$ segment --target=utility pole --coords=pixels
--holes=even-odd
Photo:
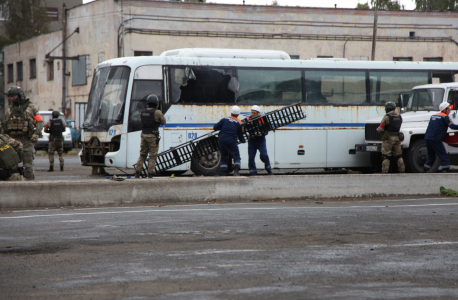
[[[62,113],[66,114],[65,113],[66,103],[66,88],[67,90],[66,83],[66,62],[65,58],[62,62]],[[66,55],[65,43],[66,37],[67,24],[66,15],[66,5],[64,2],[62,9],[62,14],[63,28],[62,33],[63,35],[62,40],[63,38],[62,49],[62,56],[65,57]]]
[[[379,0],[376,0],[375,10],[374,17],[373,35],[372,42],[372,46],[371,61],[374,61],[375,59],[376,40],[377,32],[378,11],[378,8]]]
[[[122,31],[122,57],[126,56],[125,55],[125,42],[124,44],[125,35],[123,14],[123,0],[121,0],[121,15]]]

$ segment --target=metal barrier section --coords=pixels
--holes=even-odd
[[[254,137],[264,135],[270,131],[274,131],[279,128],[300,120],[306,118],[306,113],[302,109],[299,102],[291,105],[278,109],[248,120],[243,120],[244,126],[244,135],[247,140]]]
[[[172,168],[199,158],[219,150],[218,135],[219,131],[214,131],[192,140],[158,154],[156,161],[155,172],[158,174]],[[252,119],[246,120],[242,122],[244,136],[247,141],[257,136],[264,135],[269,131],[273,131],[279,128],[300,120],[306,118],[306,114],[302,109],[299,102],[291,105],[266,113]],[[147,165],[145,161],[141,175],[147,177]]]
[[[219,150],[219,146],[218,139],[216,132],[213,132],[197,138],[165,151],[159,153],[156,160],[156,164],[155,168],[156,174],[167,170],[185,163],[189,162],[193,159],[197,159],[201,157],[212,153]]]

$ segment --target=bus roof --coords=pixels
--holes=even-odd
[[[296,68],[301,69],[305,68],[316,69],[351,69],[374,70],[398,70],[403,71],[436,70],[453,71],[458,74],[458,62],[409,62],[387,61],[348,61],[336,59],[337,60],[316,60],[314,59],[306,60],[286,59],[288,60],[278,59],[233,58],[215,58],[193,57],[159,56],[140,56],[136,57],[124,57],[108,60],[98,64],[98,68],[105,64],[109,64],[115,66],[128,66],[134,69],[146,65],[167,65],[190,66],[199,67],[199,66],[222,67],[242,67],[275,68]]]
[[[244,58],[267,59],[280,59],[289,60],[290,56],[284,51],[270,50],[244,49],[230,49],[208,48],[186,48],[182,49],[178,49],[166,51],[160,54],[160,56],[188,57],[194,57],[217,58]]]

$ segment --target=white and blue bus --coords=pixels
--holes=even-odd
[[[354,149],[354,145],[364,143],[364,123],[367,119],[384,116],[384,103],[391,101],[404,105],[403,100],[414,86],[436,82],[454,82],[458,69],[458,63],[444,62],[398,62],[348,61],[344,59],[327,59],[293,60],[285,52],[264,50],[206,49],[180,49],[163,52],[160,56],[115,58],[99,64],[95,69],[84,122],[83,149],[81,156],[82,164],[88,166],[132,168],[139,156],[141,126],[139,114],[146,107],[145,98],[151,94],[157,95],[161,102],[161,109],[168,123],[160,128],[160,152],[208,133],[221,118],[229,116],[231,106],[238,105],[241,109],[241,119],[249,114],[251,105],[259,105],[262,111],[267,112],[299,101],[308,118],[284,127],[267,135],[267,145],[272,167],[284,169],[315,168],[345,168],[354,169],[371,167],[370,155],[366,153],[349,154],[349,149]],[[171,169],[175,174],[190,170],[199,175],[212,175],[219,172],[220,153],[215,153]],[[240,147],[243,169],[248,169],[247,145],[243,143]],[[263,166],[258,157],[257,166]]]

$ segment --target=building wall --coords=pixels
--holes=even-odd
[[[135,51],[152,52],[154,56],[171,49],[200,47],[209,48],[261,49],[281,50],[304,59],[314,58],[322,56],[343,57],[352,60],[369,60],[371,55],[373,22],[373,11],[366,10],[310,8],[190,3],[159,1],[125,1],[113,0],[99,0],[68,10],[66,37],[79,27],[81,33],[72,35],[66,42],[66,56],[86,55],[87,65],[86,84],[73,85],[72,61],[67,60],[66,93],[66,106],[72,108],[70,117],[74,118],[74,103],[87,101],[92,79],[92,71],[99,62],[120,56],[133,56]],[[376,59],[391,61],[395,58],[411,58],[415,61],[421,61],[425,58],[441,57],[444,61],[458,61],[458,27],[458,12],[379,11]],[[33,83],[26,82],[32,91],[40,91],[33,98],[41,109],[48,109],[51,103],[54,109],[62,109],[62,69],[56,70],[54,82],[35,80],[38,86],[33,87]],[[36,52],[33,46],[50,49],[38,55],[42,66],[44,54],[62,41],[61,31],[20,43],[23,54],[17,54],[17,43],[5,52],[5,64],[16,61]],[[62,55],[60,46],[52,55]],[[124,19],[124,35],[121,26]],[[30,51],[23,49],[33,47]]]
[[[54,46],[59,44],[62,40],[62,35],[61,31],[55,32],[39,36],[38,37],[14,44],[5,47],[5,90],[12,86],[21,86],[31,100],[39,110],[59,109],[62,97],[62,61],[55,61],[53,66],[54,76],[52,80],[48,80],[47,72],[48,70],[48,61],[45,57],[46,53],[50,51]],[[30,78],[30,60],[36,59],[36,78]],[[17,80],[17,63],[22,61],[23,67],[23,80]],[[14,78],[13,82],[8,82],[8,65],[13,64]]]

